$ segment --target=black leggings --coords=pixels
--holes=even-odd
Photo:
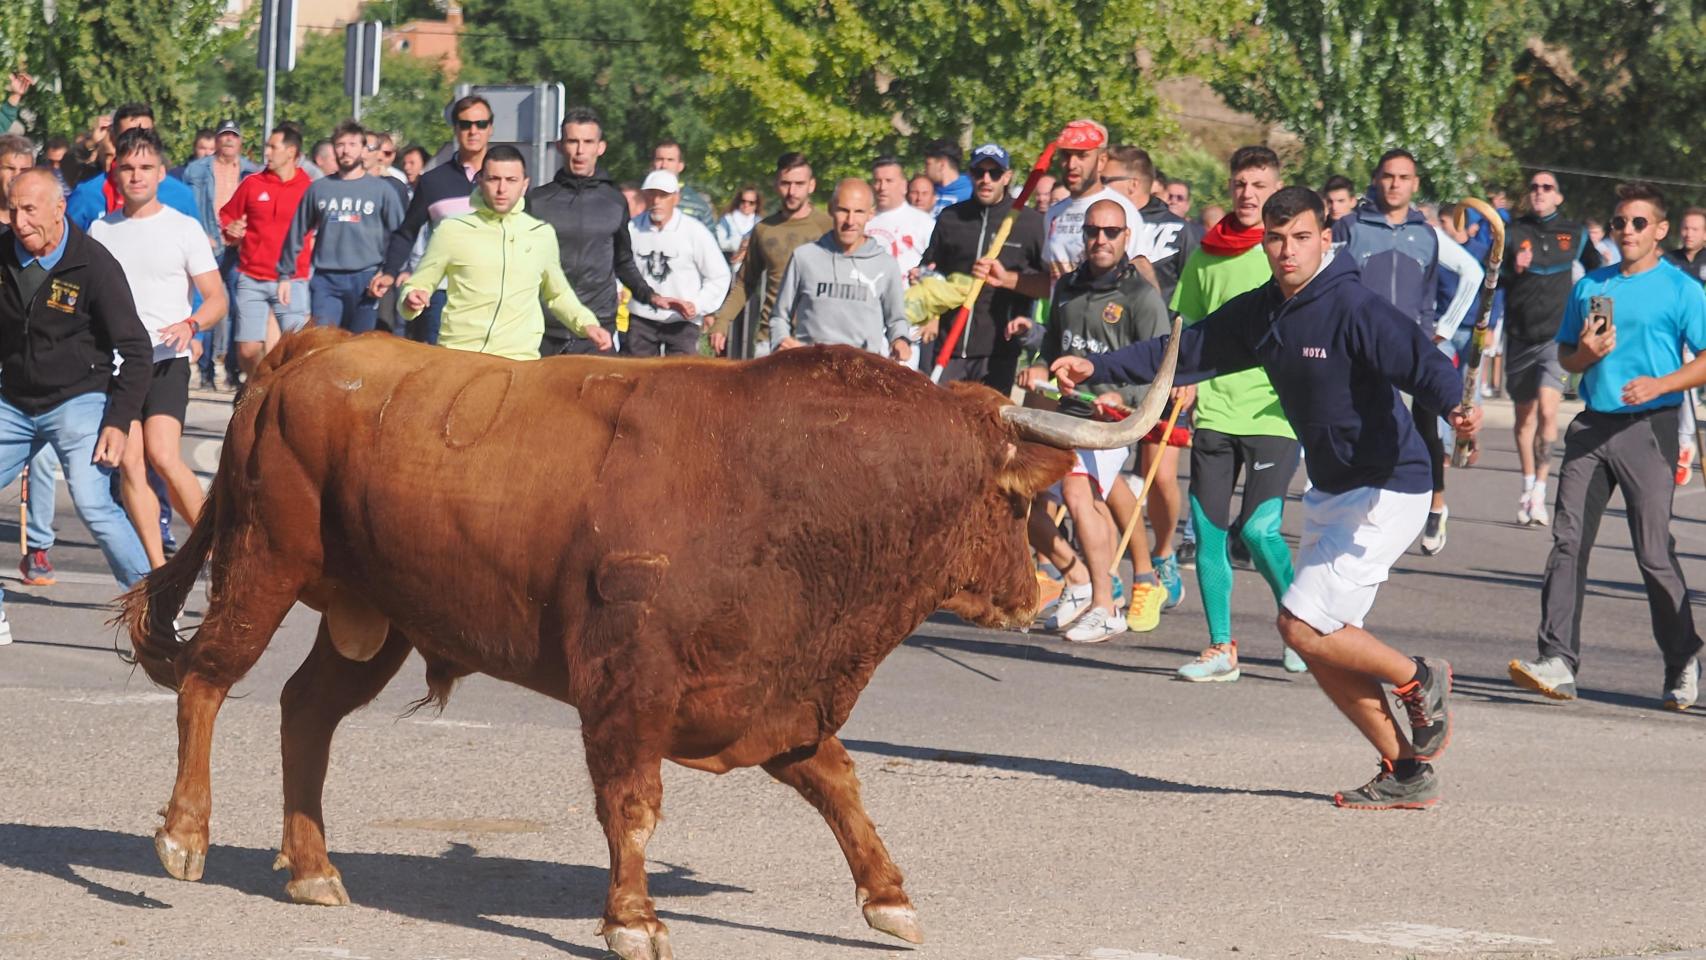
[[[1432,488],[1433,492],[1443,492],[1445,488],[1445,446],[1438,423],[1441,413],[1427,409],[1417,398],[1412,397],[1411,412],[1415,426],[1428,452],[1431,465]]]

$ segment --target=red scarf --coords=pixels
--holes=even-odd
[[[1228,214],[1206,232],[1200,245],[1205,252],[1219,256],[1235,256],[1243,253],[1260,243],[1264,233],[1263,225],[1259,223],[1253,227],[1245,228],[1238,223],[1233,214]]]
[[[109,167],[106,178],[103,183],[103,192],[106,204],[106,212],[110,213],[122,207],[123,203],[123,198],[116,185],[116,159]]]

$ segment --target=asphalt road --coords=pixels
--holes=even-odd
[[[1504,663],[1531,654],[1548,533],[1514,526],[1515,453],[1496,406],[1481,467],[1452,473],[1450,544],[1442,557],[1407,556],[1379,599],[1368,626],[1406,650],[1449,657],[1458,672],[1457,739],[1441,765],[1448,796],[1432,812],[1376,814],[1335,810],[1326,797],[1371,776],[1375,759],[1309,681],[1279,670],[1270,596],[1253,572],[1239,571],[1235,623],[1247,667],[1239,684],[1187,685],[1168,678],[1206,639],[1194,595],[1155,632],[1085,649],[1048,638],[931,621],[883,664],[843,733],[859,764],[868,806],[903,872],[926,929],[927,944],[912,950],[864,927],[845,865],[825,825],[794,793],[752,770],[720,777],[666,768],[665,821],[650,846],[652,889],[682,960],[904,957],[981,960],[1206,960],[1231,956],[1357,958],[1471,956],[1568,958],[1664,954],[1706,957],[1706,833],[1700,811],[1706,716],[1659,711],[1661,669],[1620,511],[1610,514],[1595,557],[1584,623],[1587,651],[1581,702],[1554,705],[1511,687]],[[315,618],[300,607],[221,713],[214,762],[213,844],[202,883],[176,883],[161,872],[150,841],[174,774],[173,697],[117,661],[107,605],[116,590],[70,508],[61,511],[60,584],[44,589],[4,582],[16,641],[0,659],[0,958],[597,958],[606,860],[571,709],[481,677],[463,682],[443,716],[398,717],[424,690],[418,663],[339,731],[325,800],[331,849],[357,905],[340,910],[291,905],[271,864],[280,828],[277,691],[308,649]],[[1674,530],[1690,582],[1706,584],[1706,490],[1698,477],[1680,496]],[[192,412],[191,459],[211,470],[224,407],[199,401]]]

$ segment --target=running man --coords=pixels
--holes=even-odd
[[[1177,677],[1192,682],[1234,682],[1241,677],[1237,644],[1231,632],[1231,603],[1235,578],[1229,554],[1229,538],[1236,535],[1247,548],[1250,559],[1279,604],[1291,586],[1294,574],[1289,546],[1281,534],[1284,502],[1300,456],[1297,440],[1265,371],[1249,369],[1209,379],[1185,390],[1195,390],[1194,436],[1191,453],[1189,504],[1198,540],[1197,577],[1211,642],[1195,660],[1178,668]],[[1187,326],[1194,326],[1237,296],[1266,284],[1273,274],[1262,246],[1264,203],[1282,187],[1278,155],[1265,146],[1245,146],[1234,152],[1229,163],[1229,190],[1233,211],[1207,231],[1201,246],[1187,260],[1171,305]],[[1287,672],[1306,672],[1304,661],[1287,646],[1282,659]],[[1244,493],[1235,523],[1230,509],[1240,469],[1244,471]]]
[[[829,205],[833,228],[814,243],[798,247],[784,273],[771,319],[772,350],[788,349],[809,344],[845,344],[888,356],[903,363],[910,359],[911,350],[904,304],[905,281],[898,263],[881,242],[868,237],[865,230],[873,211],[874,195],[865,181],[850,177],[839,182]]]
[[[1174,382],[1191,382],[1238,370],[1265,369],[1288,419],[1301,435],[1313,488],[1306,495],[1298,568],[1276,623],[1282,638],[1310,667],[1323,691],[1379,752],[1380,770],[1366,785],[1334,794],[1336,805],[1360,809],[1414,809],[1434,805],[1440,797],[1439,777],[1430,764],[1450,742],[1450,667],[1444,660],[1406,657],[1361,627],[1379,586],[1425,523],[1430,494],[1430,460],[1398,393],[1407,392],[1448,415],[1459,435],[1472,436],[1480,424],[1479,408],[1455,409],[1462,385],[1455,369],[1411,319],[1359,283],[1350,257],[1332,257],[1324,203],[1314,190],[1291,186],[1276,192],[1263,206],[1263,245],[1274,279],[1235,299],[1182,333]],[[1150,382],[1160,366],[1167,343],[1157,338],[1088,359],[1064,356],[1051,368],[1065,390],[1083,382]],[[1410,740],[1400,733],[1382,685],[1392,684],[1409,717]]]
[[[1611,494],[1621,487],[1635,555],[1645,584],[1654,636],[1664,658],[1663,704],[1671,710],[1686,710],[1698,701],[1700,641],[1670,528],[1675,491],[1672,470],[1676,461],[1678,408],[1685,393],[1706,383],[1706,292],[1696,280],[1660,256],[1659,242],[1669,233],[1664,198],[1648,184],[1620,185],[1611,230],[1622,255],[1621,263],[1593,270],[1573,287],[1557,337],[1562,368],[1582,375],[1581,392],[1587,408],[1569,424],[1557,491],[1554,543],[1545,571],[1537,660],[1513,660],[1508,668],[1515,683],[1557,700],[1575,700],[1580,659],[1580,620],[1592,547]],[[1594,300],[1609,298],[1611,317],[1596,314]],[[1697,355],[1684,365],[1681,352],[1684,345]]]
[[[265,147],[266,169],[242,180],[232,198],[220,209],[219,217],[227,242],[239,245],[232,336],[237,346],[239,363],[244,375],[252,375],[264,354],[283,333],[293,332],[306,326],[309,295],[307,280],[295,280],[288,300],[279,295],[279,254],[293,219],[312,181],[298,166],[302,142],[301,133],[293,124],[284,123],[272,130]],[[307,275],[312,240],[304,243],[291,275]]]
[[[204,495],[199,481],[180,454],[189,393],[191,342],[225,315],[227,301],[225,286],[205,234],[197,220],[161,204],[157,193],[166,171],[163,143],[152,129],[137,128],[118,136],[111,177],[124,200],[121,208],[92,223],[88,236],[106,248],[122,267],[138,315],[152,342],[151,373],[139,418],[131,422],[120,471],[123,500],[153,569],[165,564],[159,500],[145,475],[150,468],[163,480],[175,511],[193,526],[201,511]],[[200,293],[201,304],[191,312],[191,290]]]

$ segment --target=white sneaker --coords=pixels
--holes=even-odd
[[[1103,642],[1128,631],[1128,626],[1124,617],[1117,612],[1110,613],[1106,609],[1097,607],[1084,614],[1072,628],[1065,633],[1064,638],[1070,642],[1090,644]]]
[[[1549,526],[1549,514],[1545,502],[1545,494],[1544,489],[1536,486],[1536,492],[1531,498],[1529,506],[1530,517],[1534,525],[1543,526]]]
[[[1040,612],[1042,629],[1051,632],[1058,632],[1069,626],[1090,608],[1092,593],[1091,585],[1086,583],[1081,585],[1067,585],[1058,597]]]
[[[1428,556],[1435,556],[1442,552],[1447,542],[1447,523],[1449,516],[1449,508],[1442,506],[1441,511],[1429,513],[1420,542],[1423,553]]]
[[[1533,522],[1532,513],[1532,491],[1525,491],[1520,495],[1517,510],[1517,520],[1520,526],[1528,526]]]
[[[12,643],[13,639],[11,629],[9,622],[6,618],[3,611],[0,611],[0,645],[7,645]]]
[[[1698,657],[1692,657],[1674,677],[1667,675],[1666,690],[1663,701],[1665,708],[1677,711],[1686,711],[1697,703],[1699,696],[1699,686],[1702,670]]]

